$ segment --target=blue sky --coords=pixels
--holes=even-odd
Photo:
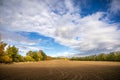
[[[25,55],[27,51],[31,50],[36,51],[40,50],[41,48],[47,55],[54,56],[83,56],[102,53],[104,52],[107,53],[113,51],[120,51],[120,0],[51,0],[0,0],[0,34],[3,41],[11,45],[14,45],[19,48],[19,51],[21,55]]]

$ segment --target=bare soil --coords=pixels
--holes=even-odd
[[[109,62],[91,61],[72,61],[56,60],[52,60],[54,61],[49,61],[31,62],[18,63],[10,64],[0,64],[0,80],[120,80],[120,62]]]

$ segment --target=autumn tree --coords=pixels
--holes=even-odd
[[[32,52],[31,50],[27,52],[26,55],[33,57],[34,53],[33,55],[33,50]]]
[[[2,56],[6,53],[4,51],[7,44],[3,42],[0,42],[0,56]]]
[[[14,46],[8,46],[7,50],[6,51],[7,55],[11,58],[12,58],[13,62],[19,62],[19,58],[18,60],[19,57],[18,50],[19,49]]]
[[[1,57],[2,59],[2,63],[11,63],[12,62],[12,58],[11,58],[7,55],[5,55]]]
[[[19,54],[18,56],[17,54],[17,60],[18,58],[19,62],[24,62],[25,60],[23,56]]]
[[[47,56],[42,50],[37,51],[39,52],[35,51],[29,51],[27,52],[27,56],[31,56],[35,61],[45,60]]]
[[[41,54],[42,58],[42,60],[46,60],[47,56],[42,50],[38,50],[40,51],[37,53]]]
[[[4,59],[5,53],[5,48],[7,44],[3,42],[0,42],[0,63],[2,63],[6,60]]]
[[[34,61],[34,59],[30,56],[27,55],[25,58],[25,61]]]

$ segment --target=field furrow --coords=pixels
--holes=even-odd
[[[57,61],[49,61],[33,62],[20,63],[8,64],[0,64],[0,80],[120,80],[120,63],[118,62],[102,62],[86,61],[59,61],[55,60]]]

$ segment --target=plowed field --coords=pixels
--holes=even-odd
[[[0,64],[0,80],[120,80],[120,62],[109,62],[91,61],[72,61],[56,60],[52,60],[54,61],[49,61],[31,62],[18,63],[10,64]]]

